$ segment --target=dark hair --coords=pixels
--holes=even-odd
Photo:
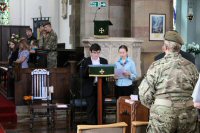
[[[14,44],[14,48],[11,50],[14,52],[19,50],[19,44],[17,43],[12,43]]]
[[[29,27],[25,29],[27,30],[25,31],[31,31],[32,33],[32,29]]]
[[[51,27],[51,23],[48,21],[46,22],[45,23],[44,21],[43,26],[50,25]]]
[[[95,43],[91,45],[90,49],[91,53],[93,51],[101,51],[101,46],[100,48],[99,44]]]
[[[123,45],[121,45],[118,50],[119,51],[121,49],[125,49],[127,53],[128,51],[128,50],[127,46]]]

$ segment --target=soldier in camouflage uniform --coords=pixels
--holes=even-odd
[[[57,45],[57,36],[55,32],[53,30],[51,26],[51,23],[50,22],[46,22],[45,24],[44,22],[44,28],[47,34],[46,35],[44,41],[44,49],[49,50],[49,52],[47,58],[47,67],[49,68],[53,68],[57,67],[57,51],[56,53]]]
[[[197,117],[198,114],[196,109],[194,108],[191,95],[192,95],[193,90],[198,78],[198,72],[195,66],[189,61],[183,58],[179,53],[181,46],[183,43],[181,36],[175,31],[168,31],[165,35],[164,45],[166,54],[163,58],[152,63],[139,87],[139,93],[141,102],[147,107],[150,108],[150,112],[149,123],[147,130],[148,133],[199,133]]]

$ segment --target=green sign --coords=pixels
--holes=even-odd
[[[106,7],[106,2],[100,2],[100,7]]]
[[[100,1],[102,2],[98,1],[90,1],[89,5],[92,7],[106,7],[106,2]]]

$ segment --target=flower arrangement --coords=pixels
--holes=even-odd
[[[186,44],[186,52],[193,53],[196,55],[200,53],[200,45],[196,43],[192,42],[191,44]]]
[[[20,38],[18,34],[14,34],[14,32],[11,36],[10,41],[8,41],[8,43],[13,42],[14,43],[18,43],[20,40]]]

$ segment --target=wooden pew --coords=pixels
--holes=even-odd
[[[55,68],[49,69],[50,73],[50,86],[54,86],[54,91],[53,96],[54,102],[69,102],[70,94],[69,90],[71,74],[70,72],[70,68],[69,67],[67,68]],[[28,68],[26,69],[24,69],[20,70],[20,79],[16,81],[15,82],[15,104],[18,105],[24,105],[23,97],[26,95],[31,95],[31,71],[34,69]]]
[[[149,109],[144,106],[139,102],[141,101],[135,101],[131,103],[130,101],[130,103],[126,102],[126,98],[128,100],[131,98],[128,96],[121,96],[123,97],[119,97],[119,99],[117,101],[117,121],[120,122],[125,122],[129,125],[128,126],[126,130],[126,133],[131,133],[132,123],[134,121],[146,121],[144,122],[148,121],[149,113]]]
[[[132,126],[131,124],[132,129],[131,133],[146,133],[146,128],[148,124],[148,121],[132,121]]]
[[[14,78],[13,69],[11,68],[6,67],[8,66],[8,63],[6,62],[4,63],[0,62],[0,90],[1,96],[2,94],[5,98],[9,99],[13,99],[14,97]]]

